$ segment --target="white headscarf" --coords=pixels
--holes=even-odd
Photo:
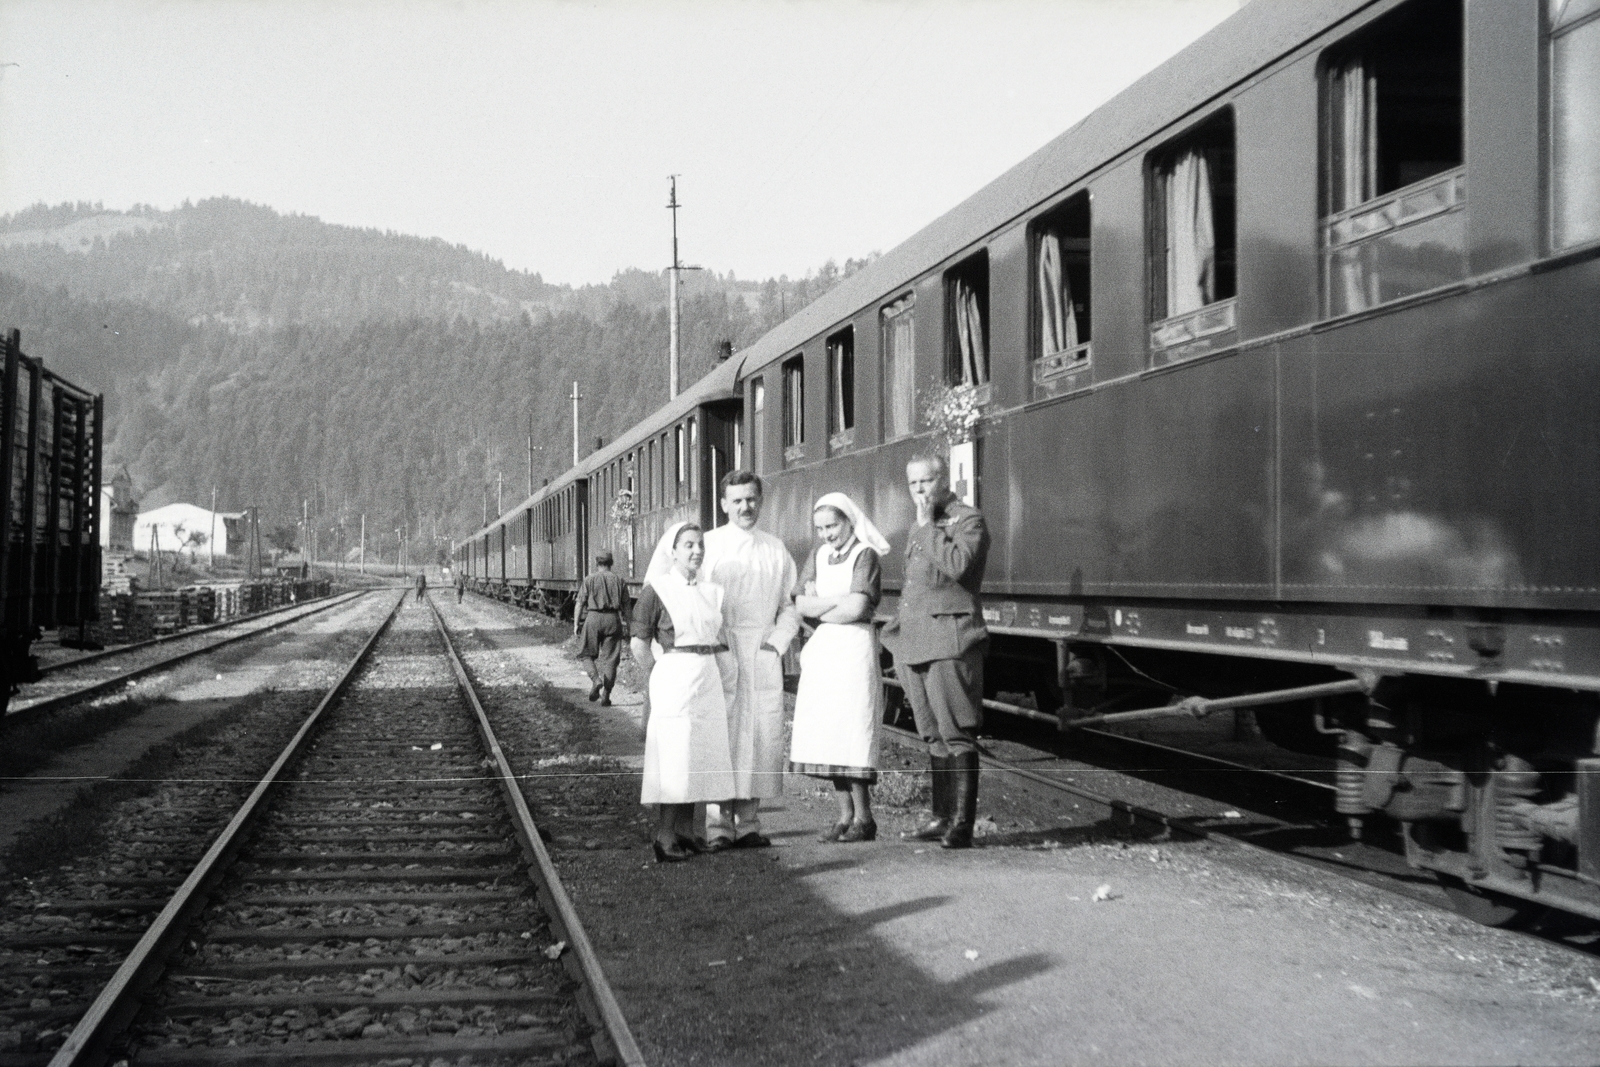
[[[674,564],[673,550],[675,541],[679,532],[689,522],[685,520],[676,523],[669,527],[656,547],[649,563],[645,577],[646,581],[670,571]]]
[[[874,550],[881,556],[887,554],[890,549],[889,544],[872,522],[848,495],[840,492],[830,492],[819,498],[814,506],[813,511],[825,507],[831,507],[846,517],[852,524],[855,538]]]

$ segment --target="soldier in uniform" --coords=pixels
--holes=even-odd
[[[898,677],[911,704],[918,732],[928,745],[933,784],[932,819],[906,837],[919,840],[939,840],[943,848],[971,847],[980,766],[974,738],[982,724],[983,658],[989,644],[979,596],[990,540],[982,514],[951,493],[947,462],[939,456],[918,455],[907,465],[907,482],[916,510],[916,522],[908,537],[905,552],[905,573],[897,618],[884,628],[883,642],[894,654]]]
[[[577,599],[574,629],[582,635],[582,648],[580,653],[592,682],[589,701],[599,700],[602,706],[611,706],[610,695],[615,684],[624,633],[623,621],[627,608],[627,588],[624,580],[612,572],[614,557],[610,551],[602,551],[595,556],[596,569],[582,581]]]

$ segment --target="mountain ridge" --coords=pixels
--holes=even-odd
[[[667,292],[665,272],[619,271],[606,286],[561,286],[444,240],[345,227],[218,197],[166,211],[140,206],[118,213],[90,203],[37,206],[0,219],[0,326],[22,328],[24,349],[68,378],[107,394],[106,473],[127,464],[146,505],[208,500],[214,486],[222,510],[261,505],[267,523],[294,523],[305,506],[325,547],[368,518],[369,549],[392,550],[396,529],[408,529],[413,545],[439,531],[438,550],[480,525],[486,488],[503,481],[507,507],[526,489],[528,425],[536,438],[532,481],[555,476],[570,463],[570,382],[580,382],[583,443],[611,439],[666,400]],[[685,276],[680,301],[682,379],[692,382],[714,366],[721,341],[742,349],[869,259],[825,266],[805,278],[744,281],[702,270]]]

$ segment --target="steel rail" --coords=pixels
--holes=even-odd
[[[263,811],[282,774],[311,738],[325,711],[343,694],[404,604],[404,593],[336,682],[317,705],[131,951],[50,1061],[50,1067],[98,1067],[106,1061],[109,1043],[129,1025],[140,1007],[139,999],[159,975],[168,957],[179,947],[192,922],[205,905],[208,897],[242,844],[245,833]]]
[[[249,630],[197,648],[188,650],[73,691],[7,711],[0,723],[7,724],[27,720],[80,702],[203,654],[211,652],[240,641],[266,634],[349,602],[365,594],[368,590],[359,590],[296,615],[290,615],[261,628]]]
[[[518,779],[502,749],[437,605],[430,596],[428,600],[460,687],[475,712],[479,732],[494,761],[498,779],[512,813],[515,832],[525,851],[533,860],[530,871],[543,892],[552,918],[575,958],[597,1018],[593,1019],[602,1029],[612,1045],[617,1059],[628,1067],[644,1067],[645,1060],[632,1035],[626,1019],[605,976],[598,957],[544,844],[518,783]]]
[[[343,593],[331,593],[324,597],[313,598],[251,614],[239,615],[223,621],[184,629],[135,642],[118,645],[41,667],[39,673],[46,676],[56,672],[99,661],[137,650],[261,619],[288,612],[337,597],[348,598],[368,590],[356,590]]]

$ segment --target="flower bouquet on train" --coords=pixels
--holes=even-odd
[[[610,509],[610,522],[613,527],[626,527],[632,523],[636,515],[633,491],[625,488],[619,490],[612,502]]]
[[[923,420],[933,435],[935,445],[944,452],[974,440],[980,435],[984,415],[983,404],[985,387],[971,384],[941,384],[930,388],[924,395]]]

